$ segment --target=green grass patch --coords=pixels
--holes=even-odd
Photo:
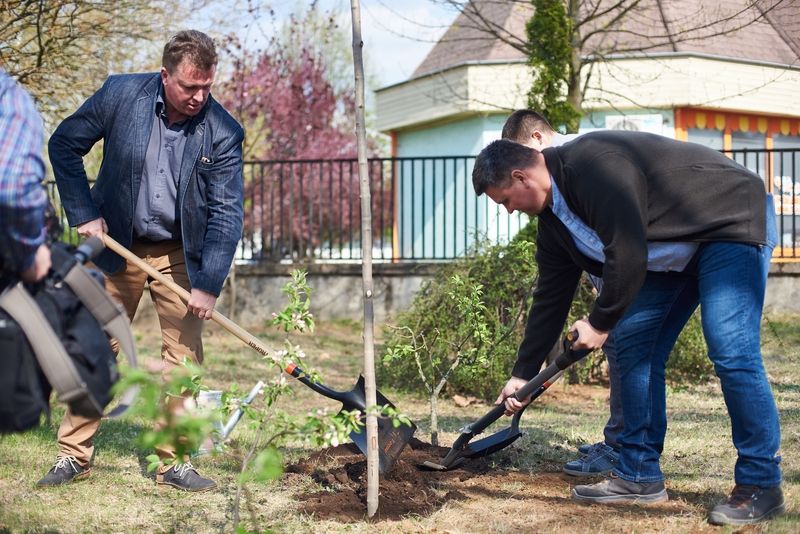
[[[321,490],[312,479],[299,477],[249,485],[250,493],[240,510],[244,526],[257,532],[506,532],[522,530],[544,532],[734,532],[707,526],[706,511],[731,489],[735,452],[730,441],[730,426],[718,384],[715,379],[705,385],[668,390],[669,428],[662,462],[671,499],[668,509],[590,507],[575,505],[569,498],[570,481],[558,473],[562,463],[575,458],[577,444],[599,441],[607,413],[607,391],[601,386],[555,384],[522,416],[523,439],[492,457],[494,469],[483,477],[498,476],[500,492],[485,491],[480,477],[465,500],[453,500],[430,516],[351,524],[320,520],[297,512],[297,496]],[[34,484],[51,466],[57,451],[56,430],[64,409],[56,405],[51,422],[27,433],[0,437],[0,532],[231,532],[233,523],[231,513],[241,461],[231,456],[203,457],[195,462],[202,474],[218,481],[218,491],[194,495],[156,486],[144,459],[151,451],[137,448],[134,438],[146,428],[145,422],[129,417],[103,423],[96,441],[96,454],[91,478],[64,487],[39,490]],[[780,411],[783,431],[782,452],[788,513],[785,517],[747,532],[800,532],[800,315],[770,316],[763,329],[764,360]],[[356,322],[318,323],[315,333],[291,338],[306,350],[308,363],[319,371],[332,388],[350,389],[361,368],[361,326]],[[274,377],[278,370],[267,365],[257,353],[211,324],[205,338],[205,384],[211,388],[225,389],[234,382],[247,391],[257,380]],[[440,405],[440,439],[449,446],[462,426],[488,411],[486,403],[461,408],[445,397]],[[292,417],[321,408],[338,411],[340,404],[317,395],[298,384],[294,395],[280,400],[278,408]],[[380,389],[419,425],[418,438],[428,440],[427,402],[379,385]],[[160,343],[155,325],[139,322],[134,326],[142,352],[152,359]],[[557,484],[548,488],[520,482],[519,478],[502,479],[503,474],[514,473],[534,480],[548,474]],[[244,448],[254,440],[254,432],[244,421],[234,430],[233,439]],[[313,452],[295,445],[283,450],[287,459],[296,460]],[[255,331],[267,344],[280,342],[284,337]]]

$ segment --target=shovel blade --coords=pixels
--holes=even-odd
[[[460,466],[467,458],[477,458],[487,456],[510,445],[524,434],[519,429],[519,420],[527,405],[514,415],[511,425],[491,435],[472,443],[469,442],[474,436],[474,429],[472,425],[467,425],[448,453],[440,463],[427,461],[417,467],[423,470],[447,471]],[[490,416],[491,412],[484,417]],[[499,410],[495,407],[494,411]]]
[[[510,445],[524,434],[512,425],[489,436],[473,443],[467,448],[463,452],[462,456],[468,458],[477,458],[487,456],[504,448]]]
[[[416,430],[416,426],[412,424],[411,426],[403,424],[397,427],[393,426],[390,420],[378,418],[378,444],[379,470],[381,474],[389,471]],[[350,433],[350,437],[354,443],[365,456],[367,455],[367,440],[365,427],[360,427],[358,432],[354,431]],[[365,423],[365,417],[361,421]]]
[[[378,417],[378,433],[379,471],[383,473],[389,470],[400,455],[404,447],[410,440],[417,428],[413,423],[409,425],[401,424],[395,427],[390,419]],[[361,413],[361,420],[362,426],[356,431],[350,432],[350,438],[363,454],[367,456],[366,417],[366,398],[364,377],[360,376],[356,385],[347,395],[348,399],[343,402],[343,410],[351,410],[358,409]],[[379,406],[389,405],[390,407],[395,408],[394,404],[378,391],[376,391],[376,401]]]
[[[467,446],[466,448],[459,450],[452,449],[444,459],[439,463],[427,461],[417,466],[419,469],[427,471],[448,471],[457,468],[467,459],[484,457],[494,453],[510,445],[524,434],[517,429],[511,426],[507,428]]]

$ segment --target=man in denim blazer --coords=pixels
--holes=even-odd
[[[242,128],[210,94],[218,59],[213,41],[201,32],[190,30],[174,35],[165,46],[160,73],[113,75],[76,112],[61,123],[49,141],[49,152],[61,200],[70,223],[84,237],[106,233],[191,293],[188,307],[173,293],[108,249],[95,262],[106,274],[106,287],[133,319],[146,281],[161,325],[163,369],[164,373],[187,359],[202,363],[201,322],[210,319],[241,235],[243,219]],[[99,420],[86,420],[67,412],[58,433],[60,451],[54,466],[38,484],[44,486],[56,485],[88,476],[93,450],[92,439],[99,426]],[[157,472],[156,482],[192,492],[214,488],[214,482],[201,476],[184,458],[163,466]],[[90,188],[82,159],[101,138],[104,142],[102,164],[94,185]],[[167,446],[156,448],[162,459],[174,458],[174,451]],[[184,400],[179,398],[170,409],[180,410]]]

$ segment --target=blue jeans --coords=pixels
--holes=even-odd
[[[605,444],[617,450],[620,448],[620,436],[624,428],[624,421],[622,409],[621,388],[621,382],[614,341],[613,330],[602,348],[606,358],[608,366],[609,388],[609,417],[603,431]]]
[[[738,454],[735,470],[735,483],[769,488],[781,483],[779,461],[780,429],[777,408],[764,370],[760,349],[760,325],[769,263],[776,238],[772,206],[768,210],[768,247],[729,242],[714,242],[701,245],[687,269],[681,273],[648,273],[641,291],[612,332],[619,370],[624,429],[619,438],[621,448],[620,459],[614,473],[621,478],[638,483],[664,480],[659,463],[667,427],[664,370],[669,353],[685,323],[699,304],[704,335],[716,373],[719,378],[731,422],[733,442]]]
[[[607,339],[602,348],[608,364],[610,414],[604,429],[604,443],[616,450],[620,449],[619,437],[624,429],[624,425],[622,409],[620,377],[616,355],[616,351],[612,332]],[[599,294],[602,290],[603,284],[602,278],[592,275],[587,275],[590,281]]]

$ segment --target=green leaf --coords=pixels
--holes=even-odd
[[[280,453],[275,448],[271,447],[260,452],[253,461],[253,480],[260,482],[278,479],[283,473],[283,459]]]
[[[542,113],[554,128],[569,132],[577,132],[580,123],[581,111],[566,100],[571,83],[575,83],[576,73],[571,72],[573,51],[572,47],[573,31],[572,21],[569,17],[563,0],[532,0],[535,11],[526,28],[528,40],[529,62],[533,71],[533,83],[528,95],[528,107]]]
[[[161,464],[161,460],[157,454],[151,454],[146,457],[146,461],[148,462],[147,469],[148,473],[155,471]]]

